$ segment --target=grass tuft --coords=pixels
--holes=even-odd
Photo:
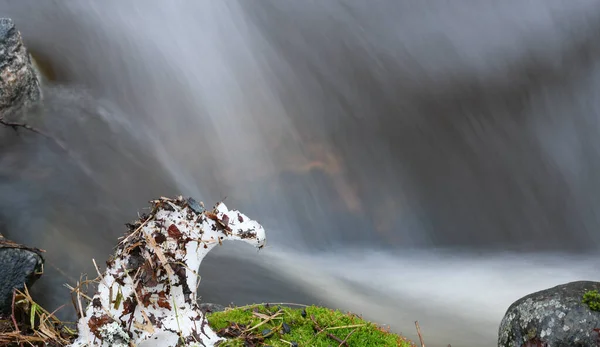
[[[296,308],[280,305],[258,304],[233,308],[229,308],[222,312],[209,313],[207,317],[211,328],[221,336],[229,339],[218,346],[221,347],[271,346],[276,347],[303,346],[325,347],[332,346],[391,347],[395,346],[404,347],[414,347],[413,343],[406,339],[370,322],[364,320],[356,315],[322,307],[310,306]]]

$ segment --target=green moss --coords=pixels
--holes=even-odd
[[[592,291],[587,291],[583,296],[583,303],[588,305],[591,310],[596,311],[600,311],[600,295],[597,290],[590,290]]]
[[[408,347],[414,346],[411,342],[400,336],[391,333],[372,323],[363,320],[358,316],[315,306],[310,306],[303,308],[292,308],[283,306],[265,305],[252,305],[235,308],[230,308],[223,312],[214,313],[207,315],[210,326],[221,336],[229,338],[226,342],[222,343],[219,347],[242,347],[246,345],[279,347],[302,346],[328,347],[340,345],[340,341],[346,340],[348,346],[380,347],[389,347],[393,346]]]

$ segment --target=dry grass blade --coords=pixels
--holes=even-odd
[[[256,325],[252,327],[245,330],[244,332],[249,332],[259,327],[276,318],[282,315],[284,313],[281,310],[270,316],[260,314],[255,312],[253,314],[260,318],[263,318],[263,321]],[[264,318],[260,316],[265,316]]]
[[[77,305],[78,303],[77,309],[80,314],[80,317],[85,317],[85,311],[81,302],[81,298],[83,295],[79,289],[80,288],[80,284],[78,281],[77,286],[77,292],[76,290],[77,296]]]
[[[86,301],[86,305],[93,300],[92,298],[84,293],[85,289],[84,291],[83,286],[85,285],[87,289],[90,283],[96,283],[100,280],[97,278],[93,280],[89,280],[84,276],[82,275],[79,281],[76,282],[76,287],[72,287],[69,283],[64,285],[71,291],[71,297],[73,306],[77,313],[80,318],[85,316],[84,306],[82,303],[82,297]]]
[[[309,305],[294,303],[262,303],[258,304],[253,304],[242,306],[231,308],[227,308],[224,310],[235,309],[237,310],[242,309],[249,309],[258,307],[266,305],[269,306],[287,306],[294,307],[292,306],[301,307],[305,307],[303,308],[309,307]]]
[[[425,346],[421,333],[420,327],[418,321],[415,321],[415,325],[417,330],[418,335],[421,345],[421,347],[425,347]]]
[[[264,320],[271,319],[271,316],[269,315],[264,314],[257,312],[253,312],[253,315]]]
[[[166,258],[164,254],[153,238],[149,235],[145,235],[145,238],[149,244],[150,244],[156,255],[162,264],[170,279],[175,277],[175,273],[170,264]]]
[[[356,324],[352,325],[348,325],[342,326],[330,327],[323,329],[326,330],[333,330],[342,329],[353,328],[357,328],[366,326],[366,324]]]
[[[14,325],[14,327],[17,333],[19,332],[19,329],[18,324],[16,320],[15,313],[15,302],[17,293],[14,290],[13,295],[11,309],[11,318]]]

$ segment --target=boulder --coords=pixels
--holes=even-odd
[[[39,250],[14,243],[0,235],[0,314],[6,314],[11,312],[13,295],[14,289],[23,290],[26,284],[29,288],[41,275],[43,270],[43,259]]]
[[[4,117],[33,104],[40,100],[42,96],[39,79],[36,71],[33,65],[29,54],[26,49],[19,32],[16,28],[12,20],[8,18],[0,18],[0,117]]]
[[[567,347],[600,346],[600,340],[598,332],[600,331],[600,312],[591,310],[589,306],[583,302],[583,297],[586,292],[596,290],[600,291],[600,282],[579,281],[561,285],[525,296],[514,303],[510,306],[500,324],[498,344],[499,347]]]

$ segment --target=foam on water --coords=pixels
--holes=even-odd
[[[401,332],[418,342],[413,322],[418,319],[428,346],[495,346],[500,321],[510,304],[525,295],[563,283],[580,280],[600,280],[599,272],[600,262],[595,256],[575,256],[563,254],[543,254],[535,255],[513,254],[484,254],[476,256],[439,250],[438,252],[408,251],[395,254],[364,249],[345,250],[333,253],[307,254],[275,247],[265,251],[259,258],[263,266],[310,292],[328,305],[359,313],[377,322],[391,326],[394,331]]]

